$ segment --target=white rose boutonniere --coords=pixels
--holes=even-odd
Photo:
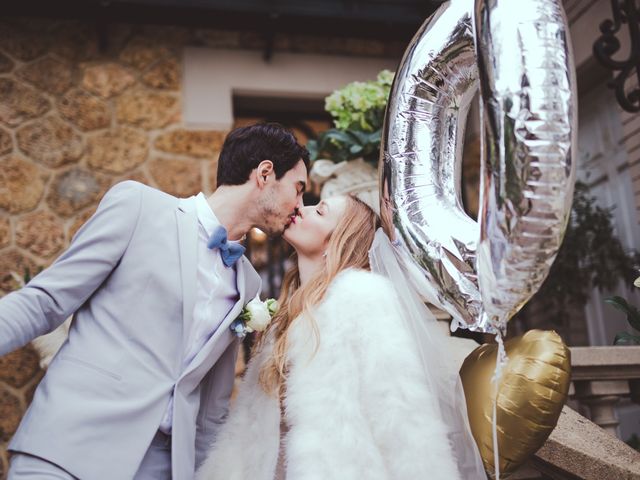
[[[264,331],[268,326],[272,318],[278,310],[278,302],[274,299],[269,299],[263,302],[258,298],[255,298],[244,307],[241,314],[233,321],[230,327],[231,331],[239,338],[244,338],[247,333],[258,332]]]

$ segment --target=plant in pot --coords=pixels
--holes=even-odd
[[[353,193],[378,211],[378,202],[377,167],[384,114],[394,74],[387,70],[382,70],[375,80],[364,82],[353,82],[334,92],[325,99],[325,108],[333,118],[335,127],[320,133],[317,139],[308,141],[307,146],[313,163],[311,173],[312,181],[323,185],[321,195],[322,199],[337,194]]]

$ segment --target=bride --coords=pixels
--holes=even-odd
[[[301,209],[283,236],[294,248],[296,264],[284,277],[279,311],[258,341],[228,418],[197,475],[198,480],[319,480],[486,479],[466,421],[466,410],[458,376],[446,363],[445,334],[438,331],[434,317],[413,294],[393,258],[393,248],[381,229],[376,233],[378,218],[370,208],[354,197],[335,197]],[[379,273],[372,273],[371,262]]]

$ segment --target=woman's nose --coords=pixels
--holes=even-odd
[[[301,217],[304,217],[306,214],[308,212],[315,208],[314,206],[307,206],[300,208],[298,211]]]

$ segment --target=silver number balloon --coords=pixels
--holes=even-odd
[[[404,265],[427,300],[445,309],[466,328],[482,330],[482,307],[476,275],[475,255],[478,238],[478,224],[463,211],[460,193],[461,165],[465,120],[478,84],[478,73],[474,43],[473,20],[473,0],[453,0],[444,4],[425,22],[408,47],[398,70],[390,93],[381,145],[381,214],[386,232],[404,255]],[[426,282],[419,282],[421,274]],[[415,274],[416,265],[420,272]]]
[[[381,189],[381,214],[386,232],[395,243],[406,270],[427,300],[443,308],[453,316],[452,329],[459,325],[472,330],[496,333],[539,287],[555,257],[568,217],[574,177],[571,155],[575,141],[575,83],[567,35],[568,30],[558,0],[494,1],[452,0],[443,4],[422,26],[407,49],[394,80],[387,109],[381,149],[380,173]],[[463,135],[470,102],[478,88],[478,77],[482,85],[483,146],[480,226],[462,209],[460,187]],[[555,86],[562,89],[561,93],[548,91]],[[477,44],[474,48],[474,23]]]
[[[483,0],[476,2],[476,30],[482,101],[483,159],[481,178],[481,213],[479,217],[481,233],[477,253],[477,266],[480,290],[485,310],[494,326],[501,328],[536,292],[546,277],[559,249],[569,217],[575,179],[575,163],[573,159],[577,138],[577,105],[575,73],[567,23],[559,0],[531,0],[516,2],[509,0]]]

